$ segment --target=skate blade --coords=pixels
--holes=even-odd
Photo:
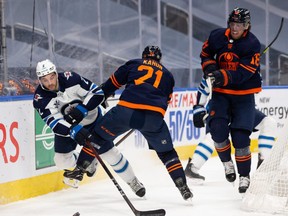
[[[81,181],[74,179],[70,179],[66,177],[64,177],[63,182],[65,184],[73,188],[77,189],[79,186],[79,182]]]
[[[240,193],[240,196],[242,200],[244,199],[245,195],[245,193]]]
[[[189,178],[188,176],[187,181],[193,185],[203,185],[205,181],[206,180],[194,178]]]
[[[191,197],[186,200],[184,201],[186,201],[188,205],[193,205],[193,201],[192,198],[194,197]]]

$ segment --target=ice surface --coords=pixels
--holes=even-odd
[[[210,159],[199,172],[207,178],[203,185],[196,185],[188,179],[188,183],[194,194],[192,201],[188,202],[183,200],[178,190],[174,185],[163,165],[156,159],[151,160],[144,155],[136,151],[133,153],[126,155],[133,167],[135,172],[138,177],[146,187],[146,194],[145,199],[137,197],[126,184],[115,174],[116,179],[134,206],[139,210],[149,210],[162,208],[166,210],[166,216],[199,216],[203,215],[208,216],[222,216],[226,215],[233,216],[266,216],[270,214],[246,212],[241,209],[241,203],[242,195],[238,193],[238,177],[234,186],[225,180],[224,170],[218,157]],[[19,215],[24,216],[71,216],[78,211],[81,216],[133,216],[133,213],[109,178],[80,186],[78,189],[71,188],[30,199],[0,206],[0,216],[15,216]],[[252,170],[255,170],[257,159],[255,154],[252,163]],[[182,161],[183,167],[185,168],[187,161]]]

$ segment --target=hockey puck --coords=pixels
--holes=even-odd
[[[79,212],[75,212],[77,213],[73,214],[73,216],[80,216],[80,213]]]

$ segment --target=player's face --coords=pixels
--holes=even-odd
[[[247,31],[247,25],[246,27],[244,23],[242,23],[230,22],[229,25],[231,32],[231,37],[235,40],[240,39],[243,34],[246,29]]]
[[[47,89],[51,91],[57,91],[58,87],[58,77],[56,73],[51,73],[47,75],[40,78],[40,81],[43,86]]]

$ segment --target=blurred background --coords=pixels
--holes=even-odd
[[[159,45],[163,54],[162,62],[174,75],[177,88],[193,88],[197,87],[202,74],[199,56],[203,42],[207,39],[211,30],[220,27],[226,27],[228,14],[237,6],[249,9],[251,13],[252,31],[259,39],[263,50],[274,38],[278,31],[282,17],[285,18],[283,28],[278,38],[272,46],[261,58],[261,71],[264,86],[288,85],[288,45],[287,41],[288,29],[288,1],[277,0],[142,0],[4,0],[0,0],[1,17],[0,84],[0,95],[18,95],[33,94],[38,83],[35,71],[36,62],[49,58],[57,65],[58,71],[65,70],[72,70],[99,84],[106,80],[121,64],[128,60],[141,57],[142,50],[148,45]]]

